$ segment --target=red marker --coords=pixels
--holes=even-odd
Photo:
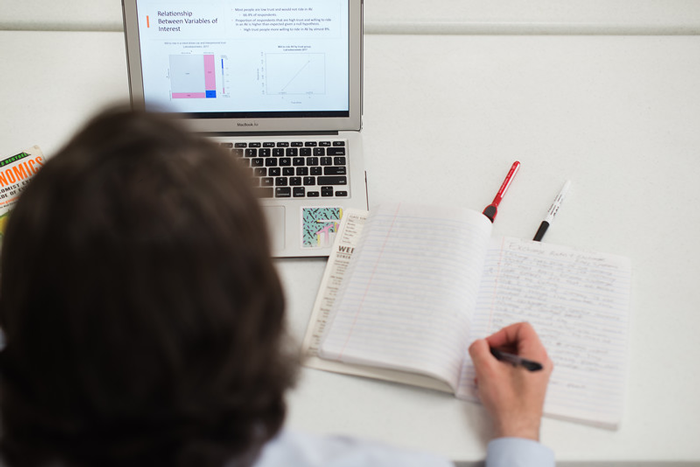
[[[497,208],[506,192],[519,168],[520,164],[520,161],[515,161],[512,166],[499,190],[496,195],[491,204],[484,209],[483,213],[492,223],[497,215]]]

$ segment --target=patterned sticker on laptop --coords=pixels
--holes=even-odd
[[[342,216],[342,208],[338,207],[308,207],[302,209],[302,248],[320,248],[332,246],[335,235],[338,229],[340,220]]]

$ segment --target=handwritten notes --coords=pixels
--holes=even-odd
[[[579,251],[566,247],[507,238],[494,239],[486,259],[477,308],[472,324],[472,338],[484,337],[516,321],[528,321],[534,326],[555,365],[548,392],[545,411],[563,417],[586,419],[590,422],[612,427],[618,423],[621,415],[626,367],[629,298],[631,277],[629,259],[595,252]],[[464,396],[473,397],[473,368],[466,358],[460,392]]]
[[[351,210],[346,211],[315,303],[303,347],[307,366],[325,370],[406,383],[455,393],[458,398],[477,400],[473,366],[467,350],[470,343],[514,322],[528,321],[535,327],[555,365],[545,404],[545,414],[615,429],[621,419],[626,371],[631,273],[628,258],[544,243],[507,238],[490,238],[492,224],[480,213],[467,210],[409,205],[384,205],[368,213]]]

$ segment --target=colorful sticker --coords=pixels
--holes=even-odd
[[[340,220],[342,216],[342,208],[338,207],[314,207],[312,208],[302,208],[302,248],[320,248],[332,246],[335,235],[338,229]]]

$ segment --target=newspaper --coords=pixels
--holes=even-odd
[[[306,365],[318,368],[318,364],[324,367],[327,362],[318,358],[318,350],[324,330],[328,321],[336,295],[350,261],[366,219],[367,215],[366,211],[355,209],[345,209],[335,239],[312,311],[306,335],[303,342],[302,349],[304,356],[307,357]]]

